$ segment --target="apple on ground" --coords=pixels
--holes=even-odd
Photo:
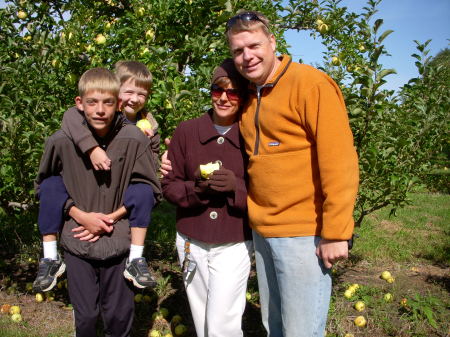
[[[247,301],[250,301],[252,298],[252,296],[250,292],[246,292],[246,297]]]
[[[38,302],[39,303],[44,301],[44,295],[43,297],[42,293],[36,293],[35,298],[36,302]]]
[[[185,325],[181,324],[180,324],[175,327],[175,335],[180,336],[186,333],[187,331],[187,327]]]
[[[22,317],[20,313],[16,313],[11,315],[11,320],[14,322],[20,322],[22,321]]]
[[[32,291],[33,286],[31,282],[28,282],[26,285],[26,290],[28,291]]]
[[[367,322],[364,316],[359,316],[355,318],[354,323],[355,325],[359,327],[363,327],[366,326]]]
[[[12,306],[11,306],[9,311],[10,315],[19,314],[21,313],[21,308],[19,306],[15,305],[14,305]]]
[[[161,333],[157,330],[153,329],[149,331],[148,337],[161,337]]]
[[[385,280],[386,280],[392,277],[391,273],[388,271],[383,271],[381,274],[381,278]]]
[[[355,336],[351,333],[347,333],[343,336],[346,337],[353,337]]]
[[[179,315],[174,315],[171,320],[171,323],[176,324],[180,323],[182,321],[182,317]]]
[[[143,297],[143,295],[141,294],[137,294],[134,296],[134,300],[136,303],[140,303],[142,301]]]
[[[355,309],[360,312],[363,311],[364,311],[365,307],[365,303],[362,301],[357,301],[354,306]]]
[[[393,300],[393,295],[390,293],[386,293],[383,298],[385,300],[383,301],[390,302]]]
[[[149,302],[151,302],[152,298],[152,297],[148,295],[144,295],[143,298],[144,301],[148,303]]]
[[[160,314],[165,318],[167,318],[169,314],[169,310],[167,308],[161,307],[159,311]]]
[[[345,298],[349,299],[354,295],[354,291],[351,289],[347,289],[346,291],[345,289],[344,296]]]
[[[9,313],[11,306],[10,304],[3,304],[0,308],[0,312],[3,314],[9,314]]]
[[[395,279],[394,277],[391,277],[387,279],[386,282],[389,283],[394,283]]]

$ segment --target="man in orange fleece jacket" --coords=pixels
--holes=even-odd
[[[227,22],[226,34],[235,65],[241,74],[251,82],[249,101],[241,116],[240,127],[249,158],[248,213],[253,232],[263,323],[270,337],[323,336],[325,328],[331,290],[331,280],[330,269],[335,261],[348,257],[348,240],[352,235],[354,223],[352,217],[359,181],[357,156],[342,94],[334,81],[321,71],[309,66],[292,62],[289,56],[276,57],[276,40],[270,31],[268,19],[260,13],[251,11],[241,11]]]

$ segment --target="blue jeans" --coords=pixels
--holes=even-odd
[[[262,322],[270,337],[304,337],[323,336],[325,328],[331,293],[331,277],[330,270],[324,267],[321,259],[316,256],[315,251],[321,237],[312,236],[300,237],[265,238],[253,231],[253,236],[261,306]]]

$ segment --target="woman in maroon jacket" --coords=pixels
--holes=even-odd
[[[184,273],[184,281],[198,337],[219,336],[242,336],[242,317],[246,301],[245,297],[252,250],[251,233],[247,223],[246,184],[245,178],[246,166],[246,158],[244,146],[238,128],[238,115],[245,101],[246,82],[236,70],[231,59],[227,59],[214,71],[211,88],[212,109],[200,117],[180,123],[175,131],[171,141],[168,156],[172,163],[172,170],[164,178],[162,182],[164,197],[177,206],[177,236],[176,243],[179,257]],[[199,165],[218,161],[222,166],[207,179],[201,178]]]

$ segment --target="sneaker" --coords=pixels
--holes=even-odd
[[[132,281],[135,287],[139,288],[154,287],[156,284],[156,280],[153,278],[148,269],[148,265],[146,260],[143,256],[139,258],[136,258],[131,261],[127,260],[126,265],[124,272],[124,276],[127,280]]]
[[[60,256],[58,254],[58,260],[54,260],[47,258],[42,258],[39,263],[38,272],[37,277],[33,283],[33,290],[36,292],[45,292],[50,290],[56,285],[57,279],[60,276],[65,272],[66,267]]]

